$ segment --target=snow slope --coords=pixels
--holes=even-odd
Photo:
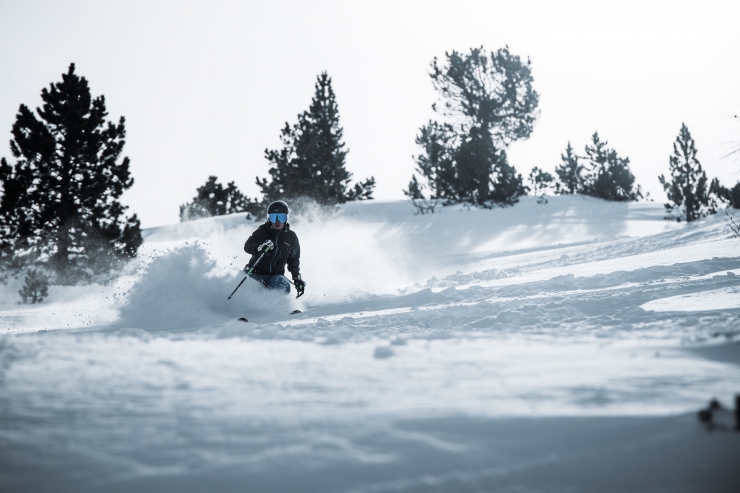
[[[60,490],[237,491],[247,481],[251,491],[535,491],[554,489],[655,491],[675,483],[689,491],[733,491],[740,483],[725,458],[740,445],[739,434],[705,435],[689,415],[715,396],[728,405],[740,388],[737,343],[740,339],[740,247],[720,215],[688,225],[663,220],[663,206],[649,202],[617,204],[579,196],[558,196],[543,205],[528,197],[513,208],[484,210],[450,207],[432,215],[417,216],[408,202],[349,203],[339,212],[312,210],[292,216],[291,225],[300,237],[306,295],[299,300],[268,292],[249,281],[227,302],[248,258],[241,247],[254,226],[240,214],[147,230],[139,259],[111,285],[51,289],[48,303],[33,307],[15,305],[17,285],[4,286],[0,314],[0,470],[0,483],[30,492],[55,482]],[[693,468],[694,452],[677,453],[681,446],[713,458],[713,468]],[[726,343],[721,361],[696,348]],[[603,472],[601,481],[585,474],[584,464]],[[640,467],[630,466],[633,457],[645,459]],[[295,307],[305,313],[286,316]]]

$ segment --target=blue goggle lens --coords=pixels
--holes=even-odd
[[[272,213],[268,214],[270,223],[274,223],[278,221],[282,223],[286,223],[288,218],[288,214],[286,213]]]

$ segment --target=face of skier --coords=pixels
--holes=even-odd
[[[285,223],[287,223],[288,217],[288,212],[273,212],[268,214],[268,220],[271,224],[273,229],[278,230],[283,229]]]

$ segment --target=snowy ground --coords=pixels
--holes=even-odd
[[[247,259],[241,248],[254,225],[237,215],[148,230],[140,257],[122,277],[110,285],[51,289],[48,303],[33,307],[16,305],[18,285],[2,287],[0,353],[0,491],[297,491],[336,492],[507,491],[739,491],[740,477],[735,464],[740,445],[740,433],[705,433],[693,415],[714,396],[728,406],[740,389],[740,250],[720,215],[688,226],[664,220],[662,206],[654,203],[615,204],[577,196],[551,197],[546,205],[527,197],[514,208],[489,210],[446,208],[439,214],[416,216],[408,202],[372,202],[347,205],[341,214],[306,213],[290,221],[300,239],[307,294],[298,301],[262,290],[249,281],[227,302]],[[294,307],[305,312],[289,318]]]

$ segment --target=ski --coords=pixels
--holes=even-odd
[[[295,310],[291,312],[290,311],[289,315],[293,315],[302,313],[302,311],[300,310]],[[238,317],[238,321],[244,322],[248,322],[248,319],[244,317],[240,317],[239,319]]]

